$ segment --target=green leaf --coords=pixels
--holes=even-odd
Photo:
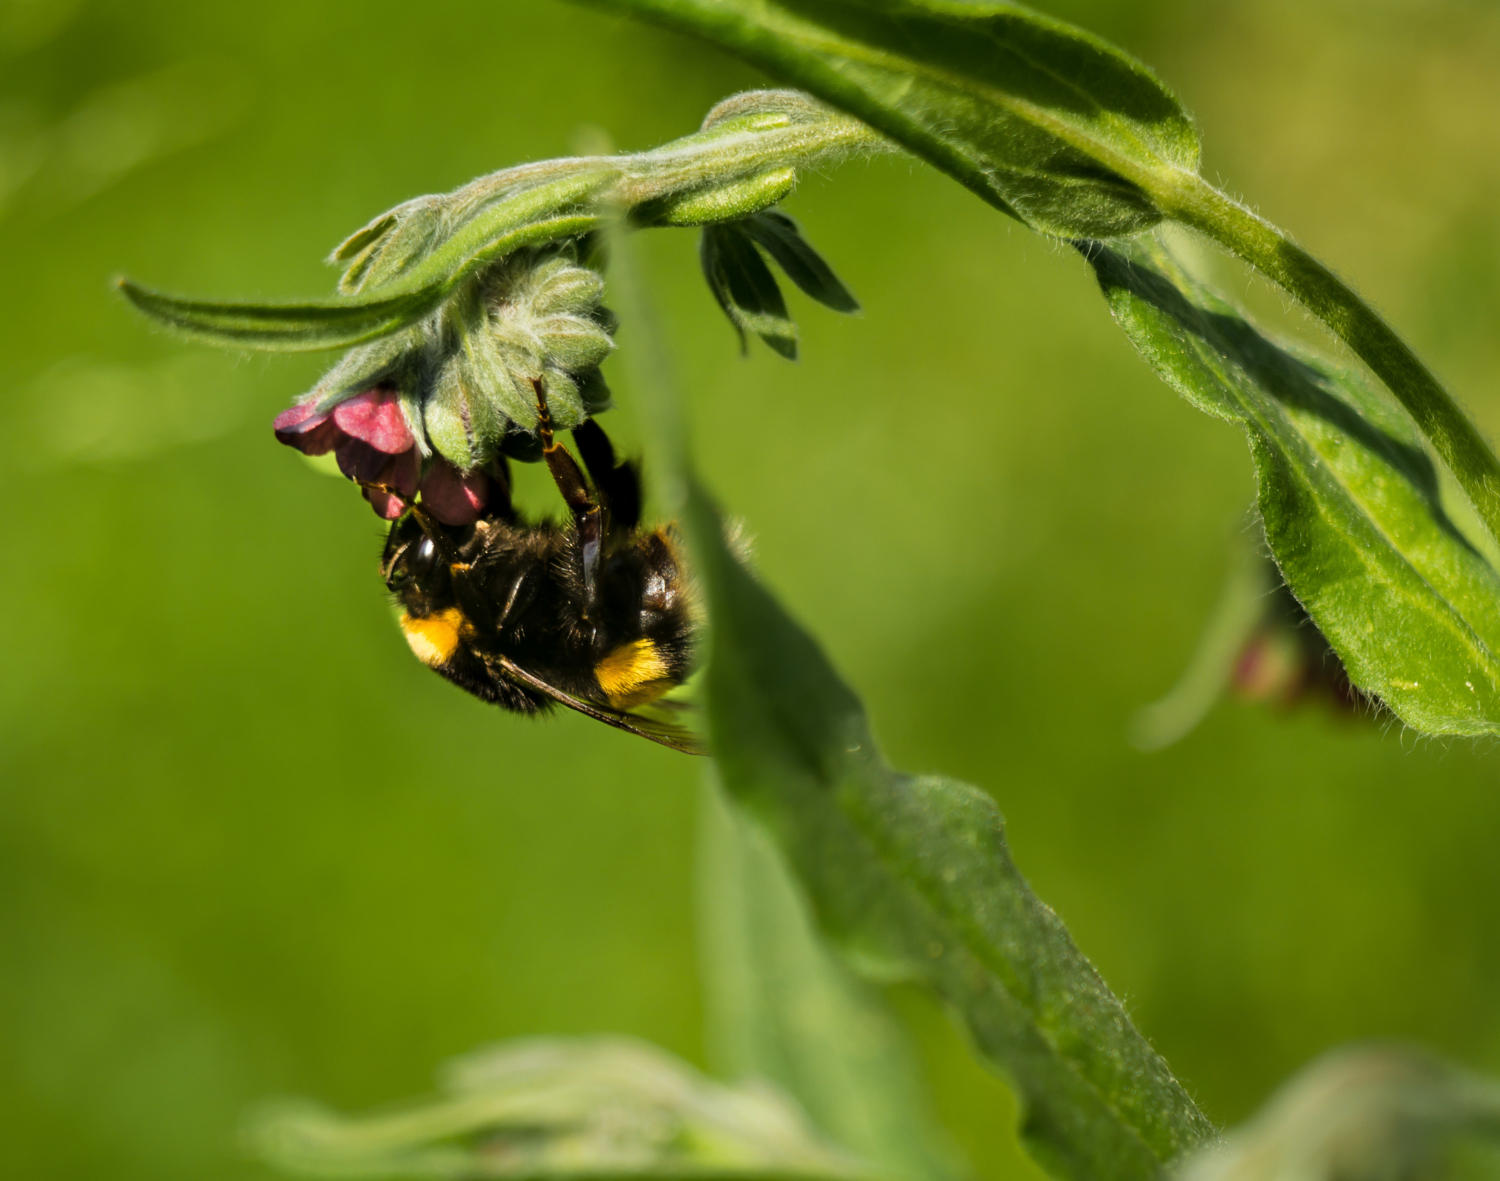
[[[1081,30],[1013,5],[932,0],[594,0],[602,5],[704,37],[854,115],[954,177],[991,203],[1041,232],[1064,236],[1112,237],[1148,228],[1162,219],[1161,200],[1179,176],[1196,174],[1199,150],[1196,130],[1175,97],[1143,65]]]
[[[1472,735],[1500,733],[1500,574],[1453,519],[1441,493],[1437,470],[1408,417],[1367,386],[1356,373],[1267,339],[1232,306],[1192,280],[1156,241],[1114,249],[1082,243],[1118,322],[1161,377],[1199,409],[1241,425],[1251,443],[1267,540],[1287,583],[1344,663],[1353,684],[1388,705],[1402,720],[1427,733]]]
[[[944,0],[591,0],[717,43],[860,118],[1036,230],[1072,238],[1111,238],[1135,233],[1168,218],[1194,228],[1234,252],[1297,298],[1386,383],[1454,474],[1494,539],[1500,539],[1500,460],[1443,387],[1392,329],[1342,281],[1282,232],[1199,177],[1197,132],[1175,97],[1141,64],[1084,32],[1012,5]]]
[[[1295,243],[1286,233],[1195,176],[1167,196],[1175,219],[1226,247],[1293,295],[1378,376],[1403,406],[1463,488],[1493,539],[1500,539],[1500,461],[1483,436],[1420,359],[1386,322],[1334,273]]]
[[[1184,1181],[1391,1181],[1401,1177],[1427,1180],[1500,1176],[1500,1085],[1408,1047],[1372,1045],[1339,1049],[1326,1054],[1284,1085],[1253,1119],[1227,1136],[1223,1144],[1194,1157],[1179,1174]]]
[[[862,119],[1037,230],[1075,238],[1121,238],[1169,218],[1196,229],[1243,258],[1299,300],[1385,382],[1459,483],[1491,540],[1500,540],[1500,460],[1447,392],[1396,333],[1344,283],[1285,234],[1199,177],[1197,135],[1178,102],[1142,65],[1080,31],[1010,5],[954,3],[949,0],[594,0],[718,43]],[[1371,655],[1383,646],[1431,640],[1432,597],[1413,590],[1411,620],[1398,609],[1399,592],[1384,572],[1376,576],[1385,589],[1342,596],[1364,602],[1389,591],[1380,623],[1398,622],[1388,641],[1343,639],[1370,657],[1362,667],[1350,660],[1354,682],[1390,701],[1404,720],[1435,733],[1486,733],[1492,730],[1488,660],[1462,632],[1472,630],[1486,650],[1491,640],[1476,593],[1436,628],[1453,632],[1428,658],[1407,661],[1417,672],[1472,673],[1440,687]],[[1330,593],[1320,605],[1325,615],[1341,610]],[[1471,584],[1489,577],[1480,571],[1456,576]],[[1341,577],[1358,579],[1356,565],[1345,565]]]
[[[762,831],[732,805],[710,773],[701,796],[698,844],[699,923],[709,1055],[716,1072],[732,1078],[770,1080],[799,1102],[820,1130],[886,1175],[911,1181],[948,1181],[962,1173],[930,1110],[930,1101],[906,1037],[876,989],[853,976],[820,941],[781,856]]]
[[[173,296],[147,289],[127,279],[118,280],[119,290],[136,308],[154,320],[190,338],[221,346],[295,351],[351,346],[400,329],[431,310],[433,304],[411,294],[390,296],[375,300],[319,301],[297,304],[256,304],[228,301],[202,300]]]
[[[522,247],[580,235],[596,227],[598,218],[591,215],[553,217],[506,230],[499,215],[481,224],[475,223],[413,269],[399,287],[381,288],[367,296],[281,305],[194,300],[150,291],[122,278],[118,284],[127,298],[148,316],[188,337],[221,346],[276,351],[308,351],[352,346],[407,327],[435,311],[473,271]],[[535,211],[524,208],[506,211],[515,216]]]
[[[1078,949],[1055,914],[1037,899],[1011,861],[1000,814],[988,795],[942,777],[905,775],[888,767],[877,751],[862,708],[819,650],[729,552],[715,512],[700,489],[692,487],[685,516],[712,626],[710,661],[705,673],[712,743],[726,789],[766,825],[801,882],[822,930],[868,975],[924,982],[961,1018],[978,1053],[1013,1080],[1025,1105],[1022,1135],[1042,1162],[1061,1176],[1086,1181],[1158,1178],[1165,1164],[1210,1137],[1213,1130]]]
[[[747,332],[755,334],[780,355],[795,360],[797,355],[797,332],[774,276],[740,221],[704,227],[700,251],[703,271],[713,293],[739,334],[743,349]]]
[[[749,236],[768,253],[787,275],[805,294],[836,311],[851,314],[860,310],[859,303],[838,278],[827,263],[802,236],[795,221],[781,211],[768,209],[749,216],[742,223]]]
[[[303,1100],[266,1105],[247,1125],[244,1136],[250,1150],[277,1169],[306,1176],[463,1179],[715,1178],[742,1181],[870,1181],[877,1174],[821,1140],[793,1104],[762,1087],[717,1084],[659,1049],[628,1038],[532,1039],[500,1044],[447,1064],[440,1095],[364,1116],[342,1116]]]
[[[380,252],[380,248],[389,233],[398,225],[398,215],[394,210],[380,216],[340,244],[329,258],[330,263],[346,263],[346,271],[339,284],[340,295],[352,295],[358,292]]]
[[[925,983],[963,1023],[979,1055],[1014,1082],[1024,1105],[1022,1135],[1037,1155],[1063,1177],[1103,1181],[1161,1177],[1163,1164],[1212,1137],[1213,1129],[1140,1034],[1052,912],[1036,898],[1009,858],[1001,815],[986,794],[948,779],[902,775],[879,758],[861,706],[816,647],[729,551],[717,513],[689,474],[682,413],[667,354],[636,262],[631,233],[611,237],[612,288],[637,337],[623,355],[643,409],[660,503],[684,522],[710,625],[708,664],[702,675],[717,770],[730,796],[763,822],[796,879],[822,933],[840,944],[851,967],[875,980],[910,979]]]

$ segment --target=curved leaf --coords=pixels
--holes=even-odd
[[[479,244],[470,254],[453,264],[458,247],[433,256],[428,263],[413,271],[407,284],[368,296],[280,305],[196,300],[156,293],[124,279],[118,282],[123,293],[140,311],[186,336],[223,346],[275,351],[308,351],[353,346],[407,327],[435,310],[472,271],[521,247],[583,234],[597,226],[597,216],[579,215],[541,220],[486,239],[478,231],[464,239],[463,245]]]
[[[1227,302],[1190,279],[1157,241],[1109,249],[1097,243],[1079,244],[1094,268],[1116,318],[1159,375],[1194,405],[1245,429],[1254,457],[1266,537],[1287,583],[1344,663],[1354,685],[1388,705],[1404,721],[1430,734],[1500,734],[1500,573],[1455,524],[1443,502],[1436,468],[1411,421],[1350,371],[1267,339]]]
[[[297,304],[256,304],[241,302],[203,300],[174,296],[145,288],[123,277],[116,282],[126,299],[148,317],[190,338],[224,346],[295,351],[351,346],[398,329],[434,306],[418,296],[406,295],[371,301],[315,301]]]
[[[850,965],[867,977],[922,981],[961,1020],[981,1058],[1014,1081],[1023,1105],[1022,1135],[1034,1153],[1059,1175],[1081,1181],[1132,1181],[1163,1176],[1164,1163],[1213,1138],[1213,1129],[1072,941],[1058,917],[1036,898],[1010,858],[999,809],[983,792],[949,779],[907,776],[889,767],[877,752],[862,708],[817,647],[729,552],[717,513],[688,471],[683,424],[669,364],[636,265],[631,234],[621,233],[610,240],[616,301],[639,335],[626,357],[643,404],[661,504],[681,514],[707,608],[710,653],[702,678],[718,774],[731,797],[764,823],[797,880],[822,933],[840,944]]]
[[[1199,146],[1193,123],[1171,92],[1143,66],[1094,36],[1017,6],[920,0],[593,0],[675,29],[697,33],[851,113],[953,176],[991,203],[1039,231],[1064,236],[1110,237],[1149,228],[1163,217],[1153,192],[1174,173],[1197,173]]]
[[[1037,899],[1010,859],[1002,819],[991,798],[969,786],[939,777],[905,775],[887,766],[876,748],[861,706],[818,649],[728,551],[715,513],[700,489],[691,489],[686,516],[712,625],[711,658],[705,674],[713,746],[729,792],[767,825],[802,883],[821,926],[863,970],[880,978],[917,979],[935,991],[962,1020],[979,1054],[1012,1078],[1024,1103],[1023,1135],[1033,1152],[1057,1174],[1082,1181],[1158,1178],[1165,1164],[1212,1136],[1212,1128],[1074,944],[1057,916]]]

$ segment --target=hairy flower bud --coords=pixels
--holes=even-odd
[[[335,451],[343,474],[366,485],[365,494],[382,517],[397,517],[419,487],[437,517],[452,525],[476,519],[489,492],[487,469],[500,454],[534,460],[538,382],[555,428],[569,429],[609,406],[609,390],[598,367],[613,350],[614,317],[599,304],[605,286],[599,273],[578,263],[573,246],[519,251],[475,276],[433,316],[410,328],[349,350],[312,392],[275,420],[277,439],[312,456]],[[373,483],[395,489],[400,497],[369,487]]]

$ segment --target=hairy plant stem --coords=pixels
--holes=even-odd
[[[1176,173],[1170,190],[1153,194],[1170,217],[1207,235],[1282,287],[1342,340],[1390,389],[1452,471],[1492,535],[1500,540],[1500,460],[1450,395],[1388,324],[1337,276],[1278,229],[1196,175]]]

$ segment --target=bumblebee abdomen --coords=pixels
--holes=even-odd
[[[594,673],[609,705],[616,709],[627,710],[649,703],[676,686],[679,680],[665,652],[650,638],[642,637],[619,645],[595,665]]]

